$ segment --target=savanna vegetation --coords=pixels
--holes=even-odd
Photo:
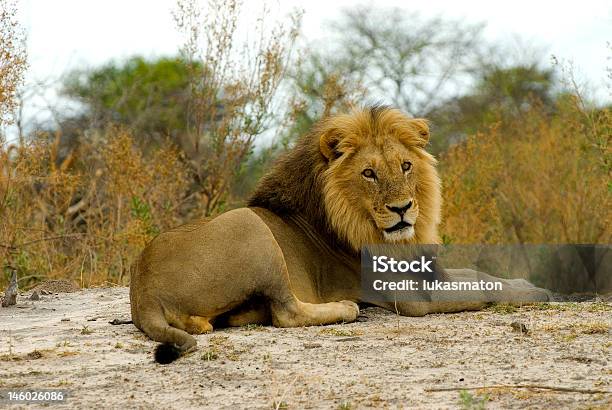
[[[146,242],[164,229],[198,217],[214,215],[241,204],[267,167],[320,117],[377,99],[397,106],[409,114],[431,119],[433,134],[430,149],[439,158],[444,188],[443,240],[449,243],[609,243],[611,239],[611,163],[609,143],[612,133],[611,109],[586,98],[562,63],[546,69],[537,58],[509,58],[505,48],[483,40],[482,27],[442,18],[432,19],[394,9],[352,8],[331,24],[327,39],[311,43],[299,37],[300,13],[272,22],[264,10],[246,38],[239,30],[246,18],[238,1],[211,0],[204,11],[195,0],[179,0],[174,16],[178,30],[184,35],[184,44],[176,56],[151,59],[137,57],[71,73],[59,85],[61,97],[79,107],[75,110],[55,110],[54,122],[28,125],[20,115],[18,92],[26,67],[23,32],[15,17],[15,3],[0,0],[0,126],[12,121],[18,140],[0,134],[0,289],[14,270],[23,288],[45,278],[69,278],[84,286],[127,283],[131,264]]]

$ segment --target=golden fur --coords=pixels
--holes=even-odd
[[[408,118],[398,110],[385,107],[374,107],[349,113],[330,117],[316,125],[310,133],[299,140],[294,148],[282,158],[272,170],[263,177],[248,205],[263,207],[280,214],[301,213],[315,226],[321,229],[333,243],[340,242],[356,253],[365,244],[386,242],[377,223],[390,214],[384,205],[396,202],[408,197],[413,197],[418,207],[414,225],[414,234],[410,239],[401,242],[434,244],[439,243],[437,228],[440,221],[441,198],[439,177],[436,170],[436,159],[424,150],[429,138],[429,127],[425,120]],[[377,188],[361,180],[362,168],[378,163],[379,178]],[[408,176],[401,174],[400,159],[409,159],[414,167]]]
[[[289,151],[260,182],[247,207],[233,210],[208,220],[201,220],[160,234],[145,248],[131,277],[130,296],[133,323],[153,339],[163,343],[156,351],[156,361],[166,364],[197,344],[193,334],[212,331],[213,327],[246,325],[251,323],[270,324],[283,327],[315,325],[354,321],[360,311],[356,302],[372,303],[405,315],[418,316],[433,312],[448,312],[481,308],[484,303],[500,296],[483,294],[478,300],[467,302],[456,301],[447,295],[426,294],[417,302],[367,300],[362,291],[359,251],[363,245],[388,242],[411,243],[437,243],[440,218],[440,181],[435,168],[436,160],[424,150],[430,136],[427,121],[407,118],[397,110],[386,107],[374,107],[323,119]],[[547,300],[547,294],[527,284],[502,280],[508,288],[501,297],[524,293],[534,300]],[[450,280],[494,280],[491,276],[476,271],[448,269],[443,275]]]

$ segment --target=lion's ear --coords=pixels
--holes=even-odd
[[[430,134],[429,123],[426,119],[411,119],[410,121],[417,133],[417,146],[424,148],[427,144],[430,138]]]
[[[340,145],[342,138],[340,134],[335,130],[330,130],[323,133],[320,137],[320,150],[323,155],[329,162],[338,158],[343,154],[340,150]]]

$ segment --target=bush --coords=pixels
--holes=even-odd
[[[8,177],[0,180],[0,260],[5,272],[0,279],[0,288],[4,285],[10,270],[17,269],[22,286],[44,278],[67,278],[76,280],[83,287],[111,283],[123,283],[131,265],[146,243],[160,231],[179,224],[190,217],[184,206],[188,182],[187,171],[175,146],[167,143],[144,154],[128,132],[120,128],[112,128],[82,145],[63,158],[58,157],[59,138],[38,138],[19,146],[0,147],[0,173]]]
[[[557,101],[554,113],[548,114],[536,104],[525,114],[514,117],[505,117],[487,130],[471,137],[466,141],[453,147],[440,158],[445,200],[442,231],[447,242],[460,243],[609,243],[611,238],[611,218],[610,153],[607,146],[611,134],[612,116],[610,109],[585,109],[578,96],[566,95]]]

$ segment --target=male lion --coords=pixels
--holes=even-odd
[[[184,225],[159,235],[143,251],[131,280],[130,298],[133,323],[155,341],[164,343],[156,348],[156,361],[167,364],[197,344],[191,335],[212,331],[213,326],[239,326],[247,324],[271,324],[281,327],[309,326],[354,321],[359,313],[357,302],[369,302],[408,316],[419,316],[434,312],[451,312],[481,308],[488,300],[484,294],[479,302],[464,302],[429,298],[427,302],[382,302],[363,300],[360,285],[360,248],[367,244],[396,243],[439,244],[437,228],[440,221],[440,181],[435,168],[436,160],[424,150],[430,136],[426,120],[408,118],[396,109],[378,106],[325,118],[295,144],[261,180],[246,208],[235,209],[216,217]],[[509,287],[507,292],[526,292],[532,300],[548,300],[547,293],[524,282],[504,281]],[[452,280],[492,280],[491,276],[471,270],[449,270],[444,273]]]

